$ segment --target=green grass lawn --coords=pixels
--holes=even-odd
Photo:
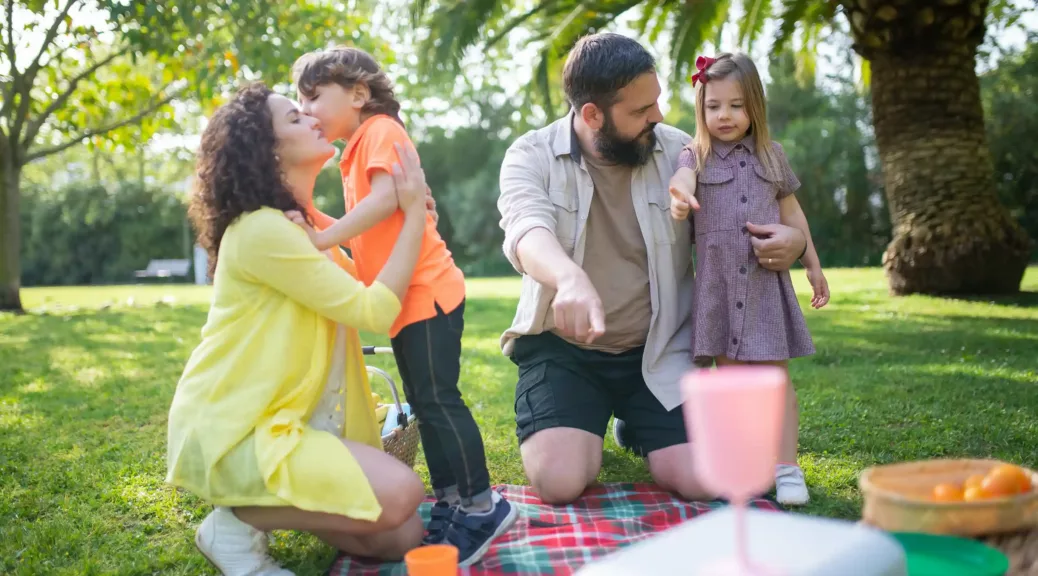
[[[209,509],[195,498],[164,486],[166,412],[185,360],[198,340],[210,293],[209,288],[153,286],[27,289],[23,293],[29,316],[0,315],[0,574],[213,574],[192,544],[193,529]],[[794,276],[819,353],[792,363],[792,374],[802,402],[801,457],[813,495],[809,513],[848,518],[859,516],[858,473],[871,464],[945,456],[990,456],[1030,465],[1038,464],[1034,448],[1038,424],[1038,268],[1030,268],[1020,296],[1003,299],[951,300],[926,297],[889,298],[880,270],[833,270],[828,273],[834,301],[820,312],[806,309],[808,288],[799,270]],[[498,336],[512,319],[519,284],[512,279],[471,281],[462,372],[463,390],[482,428],[494,483],[525,483],[513,429],[514,366],[499,353]],[[331,562],[334,553],[306,535],[276,534],[272,554],[288,568],[303,574],[318,574]],[[600,480],[648,480],[643,463],[618,449],[609,439]],[[394,370],[391,358],[378,357],[370,363]],[[370,337],[365,342],[381,345],[386,339]]]

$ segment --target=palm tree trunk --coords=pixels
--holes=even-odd
[[[985,133],[978,78],[975,72],[975,47],[969,41],[957,45],[948,41],[936,50],[906,56],[889,53],[877,54],[871,58],[874,125],[893,226],[893,237],[883,258],[892,294],[1001,294],[1018,292],[1030,253],[1030,239],[998,200]]]
[[[15,165],[14,159],[9,157],[5,148],[4,158],[0,159],[0,311],[8,311],[23,312],[20,297],[20,237],[19,190],[21,167]]]

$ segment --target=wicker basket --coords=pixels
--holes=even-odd
[[[864,499],[862,516],[864,522],[888,531],[922,532],[972,537],[1010,532],[1038,527],[1038,488],[1019,495],[968,502],[936,502],[931,497],[933,487],[941,482],[963,483],[970,475],[983,474],[1002,462],[994,460],[956,459],[940,459],[872,467],[862,473],[859,483]],[[1025,469],[1031,476],[1033,485],[1038,486],[1038,474],[1031,470]]]
[[[1018,532],[1007,534],[994,535],[983,538],[983,542],[1000,550],[1009,558],[1010,568],[1005,576],[1038,576],[1038,528],[1025,532]]]
[[[420,443],[418,428],[419,424],[413,413],[409,418],[404,413],[396,385],[391,376],[379,368],[367,366],[369,376],[376,375],[385,381],[392,395],[394,403],[397,408],[397,426],[381,438],[384,451],[392,455],[410,467],[414,467]]]

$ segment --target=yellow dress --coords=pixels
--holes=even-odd
[[[168,427],[167,481],[219,506],[287,506],[375,521],[382,510],[357,462],[335,434],[312,427],[309,422],[328,381],[338,323],[343,326],[345,396],[342,437],[382,449],[380,436],[357,330],[386,334],[400,310],[400,303],[391,290],[377,282],[367,287],[353,277],[352,263],[340,254],[335,264],[315,249],[304,232],[278,211],[266,208],[242,216],[228,227],[221,243],[211,305],[201,342],[188,360],[170,408]]]

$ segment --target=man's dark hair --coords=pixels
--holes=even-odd
[[[563,71],[563,86],[568,101],[575,110],[579,110],[584,104],[592,103],[604,110],[616,102],[618,91],[643,74],[656,71],[656,63],[651,54],[637,41],[617,33],[598,33],[582,37],[569,52]]]

